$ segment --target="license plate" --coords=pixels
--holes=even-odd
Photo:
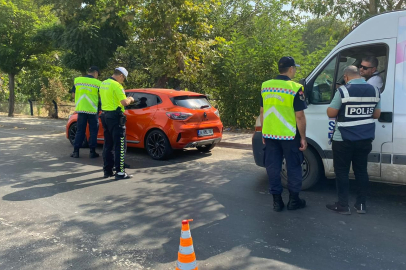
[[[198,130],[198,136],[201,137],[205,136],[209,136],[213,135],[213,129],[204,129],[202,130]]]

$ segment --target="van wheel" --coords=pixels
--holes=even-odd
[[[156,160],[162,160],[166,159],[171,155],[173,151],[169,141],[166,135],[160,130],[154,130],[150,132],[149,132],[146,139],[145,147],[147,151],[150,156],[151,157]]]
[[[304,152],[304,160],[302,164],[302,175],[303,179],[302,184],[302,190],[308,189],[315,185],[322,177],[323,173],[322,162],[319,156],[315,150],[310,147]],[[281,177],[282,185],[286,188],[288,188],[288,182],[286,162],[284,159],[282,165]]]
[[[199,146],[195,147],[201,152],[208,152],[212,150],[216,145],[216,143],[212,143],[214,144]]]
[[[69,127],[68,134],[69,140],[73,147],[75,138],[77,131],[77,124],[76,122],[70,125],[72,126]],[[85,137],[83,143],[81,147],[82,148],[87,148],[88,146],[88,142],[86,136]]]

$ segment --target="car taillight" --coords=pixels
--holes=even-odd
[[[218,110],[217,110],[213,113],[216,113],[214,114],[220,118],[220,114]]]
[[[167,112],[166,114],[170,119],[175,120],[185,120],[192,116],[194,114],[189,113],[175,112]]]

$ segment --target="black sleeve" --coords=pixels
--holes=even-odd
[[[300,88],[296,94],[296,95],[294,99],[294,108],[295,112],[302,111],[306,109],[307,109],[307,105],[305,99],[305,95],[303,89],[304,88]]]
[[[71,93],[75,93],[76,89],[74,85],[71,90]]]
[[[262,95],[261,93],[260,100],[260,107],[263,107],[263,100]]]

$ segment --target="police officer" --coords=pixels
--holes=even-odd
[[[307,148],[306,133],[306,119],[303,111],[307,108],[302,85],[291,81],[295,75],[297,65],[292,57],[282,57],[278,64],[280,74],[275,79],[267,81],[262,84],[262,93],[260,116],[262,124],[263,142],[265,145],[264,162],[268,174],[270,186],[270,192],[273,196],[274,204],[273,203],[274,211],[281,212],[285,206],[281,196],[283,189],[281,183],[281,171],[283,158],[286,158],[288,179],[288,188],[290,193],[288,205],[287,206],[288,210],[294,210],[306,207],[306,201],[298,197],[302,186],[302,163],[304,158],[303,153]]]
[[[101,118],[104,131],[104,142],[103,155],[104,165],[103,169],[105,178],[113,176],[113,166],[116,170],[115,179],[122,179],[131,178],[132,176],[125,173],[125,165],[124,161],[125,155],[125,134],[126,128],[125,126],[126,118],[124,114],[124,107],[129,105],[135,100],[131,97],[126,97],[122,84],[126,79],[128,75],[128,71],[122,67],[116,68],[112,77],[102,82],[100,89],[100,94],[102,106],[102,111]],[[113,147],[114,149],[114,156],[113,153]]]
[[[344,71],[344,78],[346,85],[339,88],[334,97],[327,111],[328,117],[332,118],[336,117],[337,121],[332,144],[334,168],[336,176],[336,182],[338,197],[338,202],[326,205],[327,208],[341,214],[351,214],[348,202],[349,184],[349,173],[351,162],[358,187],[357,192],[357,198],[354,206],[356,211],[362,214],[366,213],[366,198],[367,188],[369,180],[367,170],[368,156],[372,149],[372,142],[375,136],[375,124],[374,120],[380,117],[380,92],[378,88],[369,84],[360,75],[358,68],[354,66],[349,66]]]
[[[90,140],[89,139],[90,154],[90,158],[96,158],[100,156],[95,150],[97,143],[97,135],[99,127],[98,117],[99,89],[101,82],[97,79],[100,74],[100,72],[97,66],[93,66],[89,68],[88,75],[75,78],[72,90],[72,95],[75,99],[76,108],[75,110],[78,115],[77,124],[77,130],[74,142],[74,150],[70,157],[79,158],[79,150],[84,142],[87,124],[89,124]]]

